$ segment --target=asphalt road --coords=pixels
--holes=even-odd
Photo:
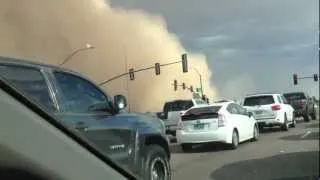
[[[196,148],[191,152],[184,154],[178,144],[172,144],[171,148],[172,154],[172,158],[171,162],[173,172],[172,176],[174,180],[278,180],[282,179],[287,180],[310,179],[314,180],[319,178],[319,119],[308,123],[302,122],[297,124],[296,128],[292,128],[285,132],[275,128],[267,130],[261,134],[259,141],[255,142],[246,142],[242,144],[235,150],[226,150],[223,146],[212,145]]]

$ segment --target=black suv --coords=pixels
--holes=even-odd
[[[83,76],[75,72],[65,69],[53,66],[46,65],[0,56],[0,80],[7,83],[36,104],[38,104],[42,109],[56,117],[59,122],[63,124],[77,135],[81,137],[98,149],[108,157],[138,176],[145,180],[154,179],[156,175],[162,180],[167,180],[171,179],[170,159],[170,154],[168,141],[165,135],[165,128],[162,121],[155,117],[139,114],[130,114],[123,111],[126,106],[126,101],[125,97],[121,95],[117,95],[113,98],[104,93],[100,88]]]
[[[316,118],[316,114],[315,103],[312,98],[308,96],[305,92],[292,92],[290,93],[285,93],[284,96],[288,102],[294,109],[295,110],[294,112],[296,117],[303,117],[305,121],[310,121],[311,118],[315,120]]]

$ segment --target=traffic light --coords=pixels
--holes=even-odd
[[[207,98],[206,95],[202,95],[202,100],[206,102]]]
[[[182,87],[184,91],[186,88],[186,84],[184,83],[182,83]]]
[[[155,73],[156,75],[160,75],[160,63],[155,63]]]
[[[314,76],[314,81],[318,81],[318,74],[314,74],[314,75],[313,78]]]
[[[182,54],[182,67],[183,73],[184,73],[188,72],[188,67],[187,58],[187,54]]]
[[[128,70],[130,71],[129,72],[130,80],[134,80],[135,79],[134,74],[134,69],[132,68]]]
[[[190,92],[195,92],[193,90],[193,86],[191,84],[190,88]]]
[[[297,74],[293,74],[293,79],[294,85],[297,85],[298,83],[298,78]]]
[[[174,91],[177,91],[178,87],[178,83],[177,80],[174,80],[174,85],[173,83],[174,87]]]

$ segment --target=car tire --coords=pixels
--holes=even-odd
[[[144,180],[153,180],[158,178],[155,178],[160,176],[160,180],[171,180],[171,171],[169,159],[167,154],[163,148],[157,145],[150,145],[145,148],[144,154],[146,154],[144,158],[142,160],[142,176]]]
[[[316,113],[314,109],[311,115],[312,120],[316,120]]]
[[[292,121],[290,125],[291,128],[295,128],[297,123],[296,121],[296,117],[293,113]]]
[[[259,137],[259,129],[256,124],[255,126],[254,124],[253,135],[252,141],[258,141]]]
[[[305,122],[309,122],[310,120],[311,119],[309,114],[307,112],[307,114],[303,116]]]
[[[237,148],[239,144],[239,136],[237,131],[235,130],[233,130],[232,137],[232,142],[230,146],[230,149],[237,149]]]
[[[295,117],[294,117],[290,126],[291,128],[295,128],[296,126],[296,121]]]
[[[287,116],[285,113],[284,118],[284,122],[281,127],[281,130],[286,131],[290,130],[289,129],[288,120],[287,121]]]
[[[192,144],[182,144],[180,145],[183,152],[190,152],[192,149]]]

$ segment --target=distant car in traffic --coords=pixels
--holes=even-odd
[[[60,123],[73,130],[79,136],[84,138],[110,158],[144,179],[152,179],[153,175],[164,177],[169,180],[171,175],[170,164],[170,153],[168,141],[165,135],[165,128],[162,122],[158,119],[149,115],[137,114],[121,112],[127,105],[126,98],[121,95],[116,95],[113,99],[87,78],[75,72],[63,68],[24,61],[6,57],[0,57],[0,79],[2,79],[20,92],[27,98],[33,101],[49,113],[54,114]]]
[[[193,107],[186,111],[181,117],[178,128],[177,133],[177,140],[181,146],[184,151],[189,151],[192,147],[193,144],[202,144],[215,142],[219,142],[228,144],[232,149],[236,149],[239,143],[250,139],[254,140],[258,140],[259,134],[258,126],[255,120],[250,113],[247,112],[245,108],[240,105],[233,102],[222,102],[220,103],[215,103],[205,106],[199,106]]]
[[[295,128],[296,122],[294,115],[294,110],[290,104],[288,104],[284,96],[280,94],[274,93],[266,93],[264,94],[255,94],[246,96],[243,101],[243,105],[248,111],[253,113],[253,116],[256,120],[260,128],[278,126],[283,130],[287,131],[290,125]]]
[[[160,116],[163,121],[164,121],[166,128],[166,134],[171,135],[174,137],[176,136],[176,132],[178,124],[178,120],[179,121],[181,116],[184,112],[190,108],[195,106],[206,105],[207,103],[201,99],[187,99],[183,100],[179,100],[169,101],[164,104],[163,111]]]
[[[295,110],[294,113],[296,117],[303,117],[306,122],[310,121],[310,119],[316,120],[316,106],[314,100],[310,97],[304,92],[292,92],[290,93],[284,93],[284,96],[288,102],[294,109]]]

